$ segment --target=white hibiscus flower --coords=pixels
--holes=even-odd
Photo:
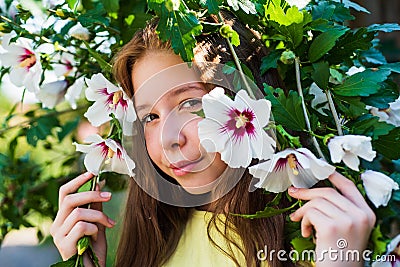
[[[249,172],[255,177],[261,179],[255,186],[260,188],[264,188],[268,191],[277,193],[285,191],[288,187],[292,185],[299,188],[309,188],[319,181],[328,178],[335,170],[335,168],[324,161],[316,157],[312,152],[305,148],[301,148],[297,149],[289,149],[276,153],[271,160],[249,167]]]
[[[245,13],[250,14],[248,13],[255,14],[257,13],[255,6],[255,4],[249,0],[227,0],[228,5],[231,6],[234,11],[235,11],[239,10],[239,6]]]
[[[361,174],[361,179],[362,179],[365,190],[368,197],[375,206],[376,207],[382,206],[386,206],[390,199],[392,194],[392,190],[399,190],[399,185],[391,178],[382,173],[368,170]]]
[[[383,121],[398,127],[400,126],[400,99],[399,97],[396,101],[389,104],[389,108],[385,109],[379,109],[375,107],[370,106],[366,106],[366,107],[370,112],[373,115],[379,117],[379,121]]]
[[[242,90],[238,92],[233,100],[224,94],[224,89],[217,87],[203,97],[202,101],[205,118],[198,124],[200,141],[203,147],[209,152],[219,152],[223,161],[233,168],[246,167],[250,164],[252,158],[265,159],[269,159],[274,152],[275,142],[263,129],[268,123],[270,115],[271,105],[269,101],[264,99],[254,100],[249,97],[246,91]]]
[[[129,157],[127,153],[121,145],[114,140],[110,139],[103,139],[98,135],[96,134],[88,136],[84,141],[91,144],[85,145],[74,143],[76,146],[76,150],[87,154],[84,159],[84,164],[87,170],[96,175],[98,175],[100,171],[107,172],[115,172],[121,174],[126,174],[133,177],[133,169],[135,168],[135,164],[133,160]]]
[[[371,266],[374,267],[400,267],[400,235],[397,235],[397,236],[393,238],[389,244],[387,246],[386,252],[383,257],[381,257],[377,260],[373,262]]]
[[[58,104],[64,100],[64,96],[68,85],[68,82],[65,80],[57,80],[59,81],[50,82],[42,85],[40,91],[35,94],[38,99],[43,105],[43,107],[52,108],[53,108]]]
[[[69,32],[68,30],[68,35],[69,35],[79,40],[88,41],[90,37],[90,33],[88,29],[82,26],[81,23],[78,22],[77,24],[70,28]]]
[[[360,161],[358,157],[360,157],[368,161],[372,161],[376,156],[376,152],[372,150],[371,137],[362,136],[356,135],[347,135],[343,136],[336,136],[328,140],[328,149],[329,149],[332,162],[337,163],[342,161],[350,168],[357,171],[359,170]]]
[[[306,7],[309,3],[312,0],[286,0],[287,3],[292,6],[296,6],[299,8],[297,9],[302,9]]]
[[[133,103],[120,88],[116,86],[106,79],[101,73],[92,75],[91,79],[85,79],[88,86],[85,92],[86,98],[90,101],[95,101],[93,105],[88,109],[84,116],[87,117],[91,124],[96,127],[102,125],[102,124],[111,120],[110,114],[113,113],[120,122],[125,135],[132,135],[132,131],[133,123],[136,119],[136,114],[134,108]]]

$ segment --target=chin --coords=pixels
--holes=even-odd
[[[207,184],[203,184],[196,186],[191,185],[186,186],[183,184],[181,184],[182,188],[186,191],[191,194],[198,195],[207,193],[212,191],[218,184],[220,179],[215,179],[215,180]]]

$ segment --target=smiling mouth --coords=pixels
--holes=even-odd
[[[182,176],[188,173],[192,172],[192,171],[198,162],[200,162],[203,158],[204,157],[200,157],[200,158],[194,161],[180,161],[175,163],[171,163],[170,166],[170,167],[175,175],[178,176]]]

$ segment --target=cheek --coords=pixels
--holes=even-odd
[[[153,131],[145,131],[145,135],[146,147],[148,153],[150,157],[154,162],[158,162],[159,157],[159,153],[161,153],[159,144],[158,144],[157,140],[159,140],[159,138],[157,138],[157,133]]]

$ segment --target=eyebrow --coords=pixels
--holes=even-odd
[[[174,97],[180,94],[189,89],[195,89],[199,90],[204,91],[204,88],[202,88],[196,85],[186,85],[179,87],[170,91],[163,95],[163,96],[168,95],[168,97]],[[137,113],[142,110],[150,107],[150,105],[149,104],[145,104],[136,107],[136,111]]]

